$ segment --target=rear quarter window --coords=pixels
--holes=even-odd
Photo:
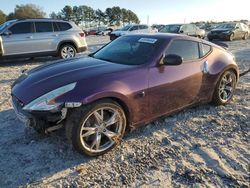
[[[66,31],[72,28],[72,27],[69,23],[63,22],[56,22],[57,27],[55,28],[58,29],[60,31]]]
[[[211,52],[212,48],[210,45],[204,44],[202,42],[201,47],[201,57],[207,56],[210,52]]]

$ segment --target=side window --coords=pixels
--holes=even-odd
[[[33,31],[33,22],[20,22],[22,23],[18,23],[10,27],[8,30],[12,32],[12,34],[19,34],[32,33]]]
[[[52,23],[53,22],[35,22],[36,33],[37,32],[53,32]]]
[[[140,29],[148,29],[148,26],[144,25],[140,25],[139,28]]]
[[[185,25],[187,26],[187,30],[188,32],[192,32],[193,30],[193,29],[192,25],[188,24],[189,25]]]
[[[134,27],[130,28],[130,31],[138,30],[138,26],[132,26]]]
[[[185,40],[174,40],[167,49],[167,52],[166,50],[165,55],[173,54],[181,56],[183,59],[183,61],[186,61],[199,59],[199,46],[198,42],[191,41]]]
[[[53,28],[55,32],[61,31],[60,30],[56,22],[53,22]]]
[[[201,57],[203,57],[210,53],[210,52],[212,48],[210,45],[205,44],[201,44],[202,47],[201,52]]]
[[[187,32],[187,25],[183,25],[182,27],[181,25],[180,31],[183,31],[184,33]]]
[[[57,25],[60,31],[65,31],[71,29],[72,27],[69,23],[63,22],[57,22]]]
[[[197,26],[192,24],[191,27],[192,27],[192,31],[196,31],[198,29]]]

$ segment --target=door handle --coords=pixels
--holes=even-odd
[[[208,61],[206,60],[203,64],[202,68],[202,72],[206,74],[207,73],[209,72],[208,65]]]
[[[58,34],[55,34],[51,36],[58,37]]]
[[[139,93],[140,97],[144,97],[146,95],[145,92],[146,91],[142,91]]]
[[[25,38],[32,39],[33,37],[33,36],[29,36]]]

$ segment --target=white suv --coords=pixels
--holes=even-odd
[[[74,57],[77,53],[85,51],[87,49],[87,45],[84,32],[77,26],[73,22],[69,22],[60,20],[44,19],[25,19],[23,20],[13,20],[6,22],[0,26],[0,58],[21,57],[27,57],[50,56],[59,56],[64,59]]]
[[[151,33],[155,32],[155,31],[151,29],[152,28],[147,25],[141,24],[135,24],[131,25],[128,25],[124,27],[119,30],[114,31],[110,33],[110,40],[113,40],[119,37],[120,36],[132,33]]]

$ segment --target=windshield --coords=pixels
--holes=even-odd
[[[120,29],[120,31],[125,31],[130,30],[128,29],[132,26],[128,25]]]
[[[182,25],[167,25],[161,29],[160,28],[160,32],[167,33],[178,33],[181,26]]]
[[[5,24],[0,25],[0,33],[4,31],[6,27],[8,27],[11,23],[17,21],[15,20],[11,20],[4,23]]]
[[[218,26],[217,28],[224,29],[231,29],[235,28],[235,25],[237,24],[231,23],[229,24],[223,24]]]
[[[152,56],[162,43],[161,39],[150,38],[135,36],[126,36],[117,39],[112,42],[91,56],[92,57],[98,59],[107,61],[119,64],[132,65],[139,65],[147,63]]]

